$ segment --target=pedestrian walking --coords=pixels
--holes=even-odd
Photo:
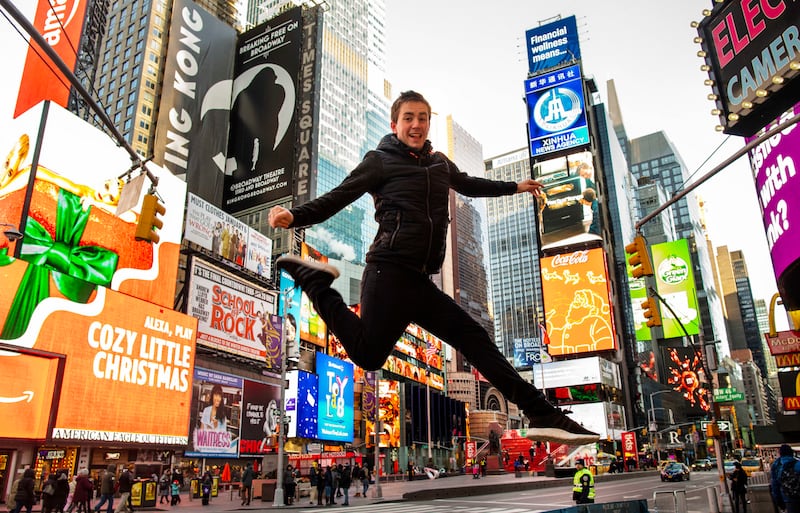
[[[748,477],[740,462],[736,461],[734,463],[734,471],[728,476],[731,481],[731,489],[733,501],[733,513],[747,513],[747,502],[746,495],[747,491]]]
[[[341,472],[340,483],[340,487],[343,493],[344,499],[342,505],[345,506],[349,506],[349,490],[351,485],[352,479],[352,472],[350,467],[349,462],[344,466]]]
[[[781,510],[785,510],[785,513],[800,513],[800,461],[795,457],[792,447],[787,444],[782,444],[779,449],[779,458],[774,461],[770,468],[770,489],[774,505]]]
[[[112,513],[114,510],[114,496],[116,480],[115,472],[117,467],[113,464],[109,464],[100,479],[100,499],[94,508],[95,513],[99,513],[99,512],[103,505],[107,503],[107,513]]]
[[[66,505],[68,496],[70,491],[69,474],[66,469],[57,470],[57,475],[54,498],[54,508],[57,513],[63,513]]]
[[[292,465],[288,465],[285,470],[284,475],[284,505],[289,505],[293,504],[296,486],[294,471]]]
[[[594,477],[589,470],[585,468],[585,461],[579,458],[576,462],[576,472],[573,479],[573,494],[572,498],[576,501],[576,504],[587,504],[595,502],[595,488]]]
[[[372,475],[371,468],[365,465],[363,466],[361,471],[362,479],[362,496],[367,498],[367,491],[371,483]]]
[[[94,487],[92,482],[89,477],[89,472],[87,468],[83,468],[78,471],[78,473],[75,484],[75,490],[73,494],[73,504],[77,513],[90,513],[91,509],[90,503]]]
[[[351,485],[356,491],[354,497],[361,497],[361,469],[357,462],[352,466],[351,477]]]
[[[325,502],[326,506],[330,505],[335,504],[334,495],[335,491],[334,484],[333,470],[329,464],[326,468],[323,480],[325,487]]]
[[[169,469],[165,469],[162,474],[158,481],[159,493],[160,498],[159,500],[159,504],[170,503],[171,499],[171,488],[170,471]]]
[[[251,501],[253,480],[255,475],[252,463],[248,462],[242,476],[241,489],[241,496],[242,500],[241,505],[249,505]]]
[[[35,502],[34,489],[35,470],[28,468],[24,472],[22,477],[18,484],[14,497],[15,506],[11,513],[19,513],[24,508],[26,509],[26,513],[30,513]]]
[[[55,502],[54,498],[56,490],[57,476],[55,472],[51,472],[42,487],[41,491],[42,513],[52,513],[55,509]]]
[[[317,505],[323,505],[323,499],[324,501],[326,496],[325,493],[326,488],[325,473],[321,466],[315,468],[317,481],[316,484],[316,501]]]
[[[449,219],[450,189],[470,197],[495,197],[520,193],[540,194],[543,185],[530,178],[517,183],[497,181],[467,175],[442,153],[434,152],[427,138],[430,126],[431,107],[422,95],[412,90],[400,94],[391,108],[391,133],[383,138],[375,151],[368,152],[360,164],[335,188],[311,201],[290,209],[275,205],[269,212],[269,223],[272,228],[304,227],[323,222],[366,193],[373,195],[378,232],[366,256],[366,265],[361,284],[360,316],[351,311],[331,284],[340,274],[335,267],[289,255],[278,258],[276,266],[288,272],[311,300],[317,312],[340,341],[352,362],[367,371],[382,368],[406,325],[413,322],[455,347],[510,401],[516,404],[530,420],[529,436],[542,441],[553,441],[577,445],[597,441],[599,436],[573,421],[548,401],[540,390],[523,378],[500,352],[485,329],[434,283],[429,276],[439,272],[445,256]]]
[[[181,489],[179,481],[177,479],[171,483],[170,487],[171,497],[170,505],[173,506],[177,505],[181,503],[180,491]]]

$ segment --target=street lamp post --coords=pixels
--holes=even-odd
[[[655,419],[655,413],[654,402],[653,397],[660,394],[672,392],[672,390],[660,390],[649,394],[650,402],[650,407],[648,411],[648,429],[650,440],[651,449],[655,448],[654,438],[654,434],[657,430],[657,425]],[[660,451],[656,450],[656,464],[660,463]]]
[[[380,434],[382,430],[382,423],[380,417],[380,403],[379,399],[380,393],[380,369],[376,373],[375,389],[376,393],[376,403],[375,420],[374,424],[375,428],[374,453],[374,477],[375,481],[374,498],[379,499],[383,497],[380,482]]]
[[[278,424],[276,485],[272,507],[284,507],[284,489],[283,485],[284,477],[284,467],[283,462],[284,456],[285,418],[285,396],[287,364],[287,355],[286,327],[290,296],[295,287],[288,287],[281,292],[283,302],[283,315],[281,333],[281,364],[280,395],[278,409]]]

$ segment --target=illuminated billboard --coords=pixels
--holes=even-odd
[[[537,199],[539,232],[542,250],[549,250],[563,246],[601,240],[600,200],[596,183],[595,169],[591,152],[579,152],[539,162],[533,166],[533,176],[544,185]]]
[[[787,310],[800,310],[800,293],[796,284],[800,273],[800,247],[797,243],[800,232],[800,182],[796,169],[800,160],[800,128],[795,124],[776,134],[750,151],[750,160],[767,240],[776,279],[783,302]],[[800,103],[791,108],[780,118],[784,119],[800,114]],[[777,126],[779,120],[769,124],[768,129]]]
[[[243,389],[243,378],[211,370],[196,368],[193,377],[191,408],[191,438],[184,455],[195,457],[237,457],[239,452],[240,424]]]
[[[568,387],[595,384],[604,384],[621,389],[621,381],[618,364],[609,361],[599,357],[595,356],[569,360],[556,361],[542,365],[534,374],[534,384],[540,388]]]
[[[708,401],[708,390],[705,383],[701,379],[703,373],[702,354],[691,347],[665,347],[664,352],[664,360],[666,367],[665,383],[681,395],[688,403],[687,407],[693,410],[689,415],[701,415],[710,410],[710,405]]]
[[[614,330],[612,309],[609,303],[610,292],[607,276],[605,255],[601,247],[589,250],[579,250],[571,253],[542,258],[540,263],[547,332],[550,340],[548,351],[551,356],[592,352],[605,350],[616,349],[617,345]]]
[[[258,287],[197,258],[193,258],[190,267],[187,297],[187,311],[198,320],[197,344],[242,356],[259,361],[266,361],[270,369],[280,370],[281,334],[281,318],[275,315],[276,301],[275,294],[265,288]]]
[[[279,385],[263,383],[244,379],[241,403],[241,421],[239,451],[239,457],[254,457],[277,451],[280,390]]]
[[[285,393],[285,408],[288,424],[287,437],[317,438],[318,429],[317,406],[319,398],[319,377],[315,374],[299,370],[292,370],[287,372],[288,387]]]
[[[38,291],[48,291],[25,321],[26,327],[19,336],[5,340],[9,345],[67,355],[60,395],[67,399],[60,401],[52,435],[57,440],[149,443],[161,445],[186,445],[197,322],[194,318],[114,291],[78,280],[68,280],[48,269],[0,255],[0,282],[6,284],[9,293],[0,294],[0,320],[3,324],[3,332],[15,332],[36,293],[32,290],[23,295],[12,293],[35,285]],[[77,288],[90,291],[86,302],[70,300],[69,295]],[[87,415],[86,405],[104,405]]]
[[[217,205],[221,204],[224,175],[224,157],[227,147],[234,59],[237,34],[235,29],[204,8],[190,0],[174,0],[171,9],[172,14],[168,34],[167,53],[164,66],[155,135],[152,141],[154,161],[179,176],[185,175],[189,191]]]
[[[399,381],[382,379],[378,381],[378,413],[381,424],[381,430],[379,434],[379,447],[400,447],[400,442],[401,421],[400,416],[400,398],[399,393],[400,385]],[[369,435],[367,442],[368,446],[374,446],[375,430],[375,423],[368,420],[366,422],[366,431]]]
[[[669,308],[661,308],[662,324],[664,338],[684,337],[684,328],[689,336],[698,334],[700,319],[691,259],[687,239],[681,240],[652,245],[651,249],[653,266],[655,273],[656,288],[659,294],[677,315],[677,320]]]
[[[0,418],[14,420],[0,423],[0,438],[23,438],[43,440],[49,437],[54,418],[53,411],[57,403],[64,363],[64,358],[59,356],[36,353],[24,350],[18,351],[1,350],[0,355],[0,375],[4,376],[0,384]]]
[[[297,102],[300,92],[298,84],[301,68],[301,47],[304,37],[300,6],[287,11],[239,36],[235,57],[235,76],[233,84],[230,131],[223,203],[225,211],[236,212],[291,196],[296,162],[295,146]]]
[[[318,438],[322,440],[352,442],[354,434],[353,409],[354,405],[353,376],[353,364],[329,357],[323,353],[316,352],[316,368],[319,379],[319,396],[317,401],[318,423]]]
[[[281,307],[279,313],[286,318],[287,326],[286,336],[289,341],[295,340],[294,348],[299,348],[299,343],[301,339],[320,347],[326,347],[327,328],[324,322],[315,309],[311,301],[299,286],[295,286],[294,278],[281,268],[279,280],[281,294],[280,303]],[[301,258],[313,260],[327,263],[327,257],[305,243],[301,243]],[[283,314],[284,302],[287,314]],[[288,299],[285,295],[288,290]]]
[[[797,62],[800,10],[800,3],[783,1],[771,2],[749,2],[737,0],[714,2],[713,9],[700,23],[698,29],[702,49],[712,86],[712,92],[719,114],[720,125],[724,127],[724,132],[731,135],[751,136],[796,103],[799,82]]]
[[[271,276],[272,240],[239,220],[195,195],[190,193],[188,197],[184,236],[185,240],[196,244],[219,257],[232,262],[251,271],[259,276],[267,278]]]
[[[529,147],[531,156],[538,160],[546,156],[577,150],[590,144],[587,116],[584,99],[583,82],[579,65],[574,65],[527,79],[524,84],[528,113]]]
[[[164,225],[158,232],[160,239],[158,243],[136,240],[135,235],[143,196],[148,190],[135,180],[128,184],[126,179],[120,179],[131,167],[130,155],[103,132],[64,109],[51,104],[47,119],[25,229],[20,258],[52,269],[59,274],[86,281],[169,308],[174,306],[186,189],[186,184],[166,170],[150,162],[147,167],[158,179],[157,193],[164,201],[166,212],[159,216]],[[8,153],[8,165],[0,182],[0,222],[20,226],[31,169],[32,159],[42,112],[33,108],[8,125],[14,139],[0,141]],[[14,250],[14,244],[0,239],[11,255]]]
[[[578,32],[575,16],[571,16],[527,30],[525,34],[529,73],[534,74],[571,63],[581,58]]]

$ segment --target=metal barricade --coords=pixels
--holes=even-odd
[[[653,497],[654,507],[654,511],[660,513],[688,513],[688,507],[685,490],[675,490],[673,491],[655,491]]]

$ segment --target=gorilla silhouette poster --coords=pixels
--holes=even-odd
[[[294,168],[295,110],[303,28],[300,8],[295,8],[272,19],[268,22],[246,32],[239,37],[235,62],[235,78],[233,83],[230,132],[227,156],[223,210],[235,212],[290,196]]]

